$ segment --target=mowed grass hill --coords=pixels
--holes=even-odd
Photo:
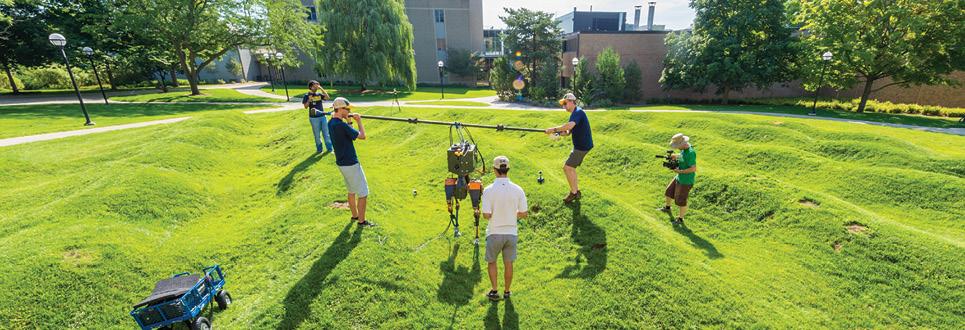
[[[731,114],[590,112],[596,146],[579,171],[584,197],[577,206],[562,205],[566,184],[560,167],[570,148],[569,140],[551,141],[541,134],[471,130],[487,160],[501,153],[512,160],[511,178],[527,191],[532,215],[521,223],[520,249],[511,302],[490,303],[484,296],[489,287],[482,247],[474,247],[471,235],[452,240],[443,194],[448,128],[366,120],[369,139],[357,145],[372,190],[369,217],[380,226],[362,230],[350,223],[348,211],[332,205],[344,199],[344,186],[331,154],[314,156],[308,122],[301,111],[247,115],[234,111],[205,113],[182,123],[0,148],[0,328],[133,328],[130,306],[149,294],[156,280],[216,263],[223,266],[235,304],[212,315],[214,326],[228,329],[415,328],[909,328],[914,327],[956,329],[965,328],[965,137],[836,122]],[[673,228],[665,215],[653,210],[663,203],[662,190],[673,175],[654,158],[677,131],[689,134],[698,151],[699,169],[686,228]],[[367,108],[361,113],[545,128],[565,121],[565,112]],[[463,207],[462,231],[472,233],[471,211]],[[543,171],[547,183],[536,184],[537,171]]]

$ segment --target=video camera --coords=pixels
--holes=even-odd
[[[674,151],[672,150],[667,150],[665,155],[656,155],[655,158],[660,158],[664,159],[662,166],[672,170],[679,168],[679,161],[673,157]]]

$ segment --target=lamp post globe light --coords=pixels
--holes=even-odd
[[[286,101],[290,101],[289,91],[288,90],[287,83],[287,79],[285,75],[285,72],[284,67],[282,61],[284,57],[282,53],[278,51],[275,55],[275,57],[278,61],[278,65],[281,71],[283,83],[284,85],[286,96]]]
[[[571,61],[573,73],[571,77],[570,86],[572,87],[573,86],[572,79],[575,78],[576,73],[576,69],[580,62],[579,58],[575,57],[571,60]]]
[[[80,104],[81,108],[86,120],[85,126],[91,126],[96,124],[91,120],[84,103],[82,97],[71,70],[69,59],[64,48],[67,42],[66,38],[62,35],[58,33],[54,33],[49,35],[48,39],[51,44],[60,48],[72,84]]]
[[[808,115],[816,116],[816,105],[818,98],[818,92],[822,85],[823,85],[823,81],[826,73],[827,66],[833,56],[832,52],[827,51],[822,54],[821,58],[823,63],[822,71],[818,86],[816,88],[814,94],[814,100],[812,104],[812,108]]]
[[[93,59],[94,51],[91,47],[84,47],[82,50],[84,54],[88,57],[95,75],[95,78],[98,84],[101,93],[105,103],[107,106],[109,103],[100,80],[96,65]]]
[[[441,91],[441,98],[444,99],[444,79],[443,81],[444,73],[443,75],[444,67],[445,63],[441,60],[440,59],[437,63],[438,68],[439,72],[440,83]]]
[[[274,79],[274,77],[272,73],[271,63],[271,59],[273,55],[270,53],[265,53],[264,52],[263,57],[265,60],[266,65],[265,65],[268,70],[271,86],[272,92],[275,92]]]

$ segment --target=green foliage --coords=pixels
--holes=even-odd
[[[907,114],[931,116],[954,117],[965,117],[965,108],[947,107],[914,104],[894,103],[887,101],[880,101],[870,100],[866,103],[864,111],[881,113],[898,114]],[[813,103],[813,99],[807,98],[762,98],[760,99],[748,99],[740,100],[739,102],[748,104],[781,105],[801,106],[810,108]],[[816,105],[818,108],[836,110],[857,112],[861,103],[861,98],[851,99],[852,100],[823,99],[819,100]]]
[[[598,55],[595,63],[597,75],[596,87],[600,89],[608,101],[612,103],[622,102],[625,91],[626,81],[623,68],[620,64],[620,55],[614,51],[611,47],[607,47]]]
[[[5,73],[0,73],[0,89],[9,90],[14,90],[14,89]],[[13,76],[13,81],[15,85],[17,90],[21,90],[25,88],[21,80],[17,76]]]
[[[242,65],[236,57],[232,56],[228,56],[227,61],[225,61],[225,69],[229,71],[233,75],[240,77],[240,79],[244,79],[243,74]]]
[[[490,72],[490,83],[492,87],[496,92],[500,100],[505,101],[509,101],[513,99],[517,92],[513,87],[512,82],[517,78],[515,70],[511,67],[509,55],[505,55],[496,58],[493,62],[493,66]]]
[[[406,15],[403,0],[330,0],[320,2],[319,14],[326,47],[317,55],[324,72],[333,72],[344,73],[361,83],[363,90],[370,81],[388,84],[400,83],[412,91],[416,86],[416,72],[413,45],[413,28]]]
[[[965,69],[965,48],[961,47],[965,37],[965,10],[961,1],[949,0],[924,1],[908,0],[880,0],[852,1],[836,0],[832,1],[795,1],[795,22],[801,26],[806,47],[803,54],[806,74],[803,75],[806,88],[814,90],[821,78],[824,65],[819,57],[826,51],[831,51],[833,55],[826,78],[826,85],[838,87],[850,87],[857,83],[864,84],[858,111],[863,111],[866,102],[872,93],[891,85],[909,86],[916,85],[960,84],[949,76],[951,72]],[[891,78],[894,82],[874,88],[875,81],[884,78]]]
[[[792,36],[784,9],[784,0],[745,1],[707,0],[695,0],[690,3],[697,13],[692,32],[679,32],[669,35],[666,41],[668,52],[661,81],[667,89],[692,89],[702,91],[711,86],[716,87],[716,93],[727,99],[731,91],[739,91],[750,86],[765,88],[774,83],[788,81],[793,77],[796,43]]]
[[[534,85],[529,88],[529,96],[532,100],[541,101],[557,101],[561,95],[560,92],[560,65],[559,61],[540,61],[535,77]]]
[[[562,31],[550,13],[522,8],[517,9],[509,8],[504,8],[507,15],[499,17],[507,26],[503,36],[504,47],[512,54],[508,59],[511,65],[516,60],[515,53],[520,51],[523,68],[519,71],[522,75],[527,87],[526,91],[530,93],[529,97],[538,101],[556,97],[554,90],[558,90],[560,61],[562,45]],[[556,79],[556,87],[550,86],[550,81]]]
[[[624,67],[625,85],[623,100],[626,103],[634,103],[639,102],[642,98],[641,90],[642,80],[642,73],[640,68],[635,61],[632,61]]]
[[[68,73],[63,65],[50,64],[48,65],[21,69],[19,75],[23,82],[24,87],[29,90],[50,89],[68,89],[73,88]],[[96,85],[96,80],[92,71],[88,71],[74,66],[72,70],[78,86],[87,86]]]
[[[449,48],[447,51],[447,61],[445,64],[445,68],[448,73],[451,73],[461,77],[474,77],[477,71],[473,54],[469,51],[465,49],[461,49]]]
[[[574,95],[586,105],[590,105],[595,97],[595,88],[594,83],[597,79],[595,74],[590,69],[588,61],[581,57],[578,64],[574,70],[574,75],[572,79],[571,85]]]

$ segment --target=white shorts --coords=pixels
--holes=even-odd
[[[359,163],[349,166],[338,166],[339,169],[344,179],[346,187],[349,193],[355,194],[357,198],[366,197],[369,193],[367,183],[364,172]]]

